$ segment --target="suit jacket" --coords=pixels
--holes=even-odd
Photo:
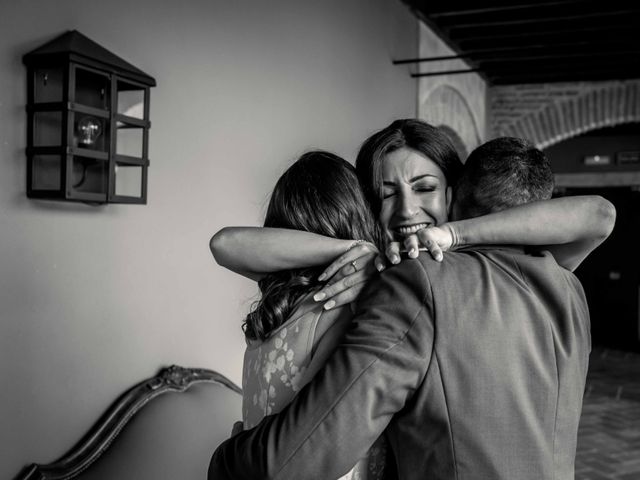
[[[440,264],[425,254],[389,269],[367,287],[346,337],[316,376],[280,414],[265,418],[256,428],[233,437],[216,449],[209,468],[209,479],[334,479],[348,470],[386,428],[401,480],[424,479],[558,480],[573,479],[577,432],[590,348],[588,311],[583,291],[575,276],[558,266],[549,253],[529,254],[519,248],[479,248],[447,254]]]

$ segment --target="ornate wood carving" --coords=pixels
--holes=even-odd
[[[47,464],[32,464],[24,469],[14,480],[64,480],[73,478],[81,473],[100,457],[132,417],[148,402],[158,396],[170,392],[184,392],[193,385],[199,383],[212,383],[222,385],[239,394],[243,393],[241,389],[226,377],[212,370],[196,368],[189,368],[173,365],[160,371],[158,375],[141,382],[124,393],[112,404],[79,442],[75,446],[59,459]]]

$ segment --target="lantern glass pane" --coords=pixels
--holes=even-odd
[[[33,116],[33,146],[58,146],[62,144],[62,112],[50,111],[52,112],[35,112]]]
[[[110,94],[109,81],[108,77],[76,66],[75,71],[75,102],[79,104],[91,107],[108,110],[109,106],[109,98]]]
[[[109,144],[109,123],[107,119],[99,118],[94,116],[76,112],[73,116],[74,132],[73,130],[74,146],[99,151],[107,151]]]
[[[118,196],[123,196],[141,198],[142,196],[142,189],[143,167],[136,165],[129,165],[119,163],[121,164],[116,165],[115,174],[115,194]]]
[[[60,102],[63,100],[63,72],[61,68],[36,68],[34,71],[34,99],[35,103]]]
[[[74,156],[72,164],[72,173],[71,186],[75,191],[89,193],[99,193],[106,194],[108,182],[108,161],[80,156]]]
[[[144,119],[144,111],[145,89],[120,80],[117,83],[117,113],[123,115],[139,119]]]
[[[116,148],[116,154],[121,155],[139,158],[143,157],[144,128],[130,125],[118,121]]]
[[[32,180],[31,188],[35,190],[61,190],[61,155],[34,155],[32,158]]]

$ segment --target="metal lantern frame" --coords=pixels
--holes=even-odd
[[[93,204],[114,203],[147,204],[148,154],[149,130],[150,87],[156,86],[155,79],[110,52],[73,29],[22,57],[28,72],[27,103],[27,196],[31,198],[84,202]],[[118,102],[129,93],[141,101],[141,111],[135,115],[120,110]],[[46,87],[50,74],[55,85],[50,88],[53,98],[38,98],[38,87],[43,91]],[[136,138],[128,143],[139,146],[134,154],[120,149],[128,135]],[[129,178],[129,184],[135,186],[127,191],[118,188],[120,179],[127,179],[123,172],[134,172]],[[39,139],[46,136],[44,143]]]

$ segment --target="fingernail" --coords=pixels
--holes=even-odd
[[[383,264],[382,263],[378,263],[377,265],[376,263],[376,269],[379,271],[377,272],[382,272],[384,269],[385,268]]]
[[[326,278],[326,274],[324,273],[323,273],[318,277],[318,281],[322,281]]]
[[[417,254],[416,249],[412,247],[409,251],[408,253],[409,257],[414,258],[418,255]]]
[[[317,292],[313,297],[315,301],[319,301],[323,300],[326,296],[327,295],[323,292]]]
[[[334,307],[336,303],[334,300],[331,300],[324,304],[323,308],[326,310],[328,310]]]
[[[400,259],[397,255],[393,255],[391,260],[393,264],[395,264],[399,263]]]
[[[436,255],[436,260],[440,262],[443,260],[443,253],[442,255],[441,253]]]

